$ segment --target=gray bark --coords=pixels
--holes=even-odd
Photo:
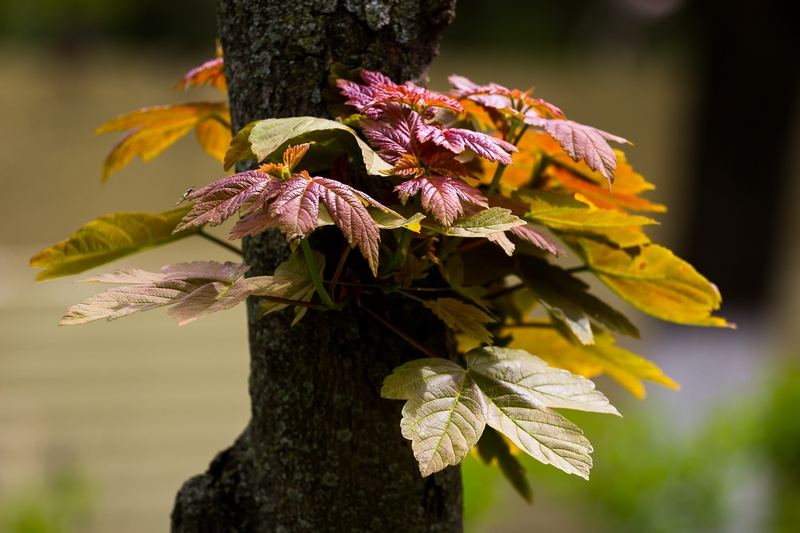
[[[287,310],[256,321],[257,303],[248,301],[251,360],[250,390],[252,409],[251,422],[233,446],[217,455],[206,473],[189,479],[179,492],[172,516],[172,532],[368,532],[448,532],[461,531],[461,477],[457,466],[422,479],[408,441],[399,432],[402,402],[380,399],[381,380],[396,366],[423,355],[353,303],[340,312],[310,312],[296,327],[289,327],[294,314]],[[306,0],[282,1],[218,0],[219,28],[225,56],[234,131],[257,119],[304,115],[327,116],[321,92],[332,62],[382,71],[396,81],[421,78],[437,51],[440,34],[453,18],[455,0]],[[363,296],[363,300],[435,352],[454,357],[454,342],[448,330],[417,304],[377,294]],[[268,233],[244,241],[245,262],[253,266],[251,275],[269,274],[289,254],[284,236]],[[336,229],[323,227],[311,236],[312,247],[326,253],[329,277],[344,246]],[[346,273],[369,272],[356,251],[348,259]]]

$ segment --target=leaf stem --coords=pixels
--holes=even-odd
[[[328,295],[333,298],[334,291],[340,275],[342,271],[347,258],[351,249],[351,248],[345,241],[344,248],[342,253],[338,264],[336,270],[330,283],[328,287]]]
[[[442,357],[436,354],[404,332],[395,325],[372,309],[360,302],[359,303],[362,308],[410,344],[432,358],[440,358]]]
[[[327,292],[326,292],[318,271],[310,246],[308,243],[307,239],[303,238],[301,244],[304,254],[310,273],[313,282],[316,290],[325,305],[329,308],[333,307],[333,303]]]
[[[487,193],[487,196],[494,194],[497,190],[498,185],[501,178],[507,165],[499,163],[494,175],[490,186]]]
[[[242,250],[241,250],[227,242],[217,237],[207,233],[201,229],[196,233],[200,236],[225,248],[241,256],[243,254]]]
[[[308,308],[322,311],[326,311],[331,309],[325,305],[302,301],[298,300],[288,299],[272,296],[264,295],[258,295],[256,296],[266,300],[288,305],[304,307]]]

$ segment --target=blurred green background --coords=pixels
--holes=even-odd
[[[679,393],[648,386],[649,398],[638,402],[605,377],[596,381],[626,418],[568,415],[586,431],[596,450],[591,482],[522,459],[533,483],[535,504],[528,507],[493,468],[470,456],[464,463],[467,532],[787,532],[800,530],[800,418],[793,412],[800,401],[800,282],[797,202],[800,196],[798,150],[796,91],[786,98],[776,87],[774,102],[739,95],[740,128],[726,128],[728,153],[706,148],[705,112],[714,58],[727,20],[714,3],[677,0],[459,1],[456,18],[429,73],[431,87],[444,90],[449,73],[525,89],[535,85],[537,95],[561,107],[570,117],[635,141],[626,151],[635,168],[659,188],[648,197],[671,207],[650,234],[655,240],[700,263],[700,271],[719,283],[726,301],[722,314],[740,325],[738,331],[716,331],[660,324],[625,306],[601,286],[595,290],[630,315],[642,330],[643,341],[620,344],[655,361],[684,388]],[[246,327],[243,307],[179,328],[158,310],[109,324],[55,328],[65,308],[94,293],[96,289],[62,280],[34,284],[28,258],[98,216],[118,211],[165,211],[191,186],[202,186],[225,173],[188,137],[148,164],[136,160],[101,186],[100,165],[117,137],[92,135],[95,127],[115,116],[145,106],[221,97],[212,90],[168,93],[183,73],[214,55],[214,1],[96,0],[0,0],[0,213],[0,484],[0,533],[167,532],[174,494],[185,479],[204,470],[216,452],[233,442],[248,420]],[[233,260],[237,257],[207,242],[189,240],[122,260],[99,271],[126,265],[155,270],[164,264],[196,259]],[[697,152],[710,150],[728,182],[724,193],[705,198],[701,184],[714,182]],[[773,4],[742,1],[754,33],[744,37],[755,41],[760,18]],[[789,134],[753,126],[762,113],[786,118]],[[758,79],[748,71],[747,48],[737,51],[742,75],[755,88]],[[768,209],[775,220],[734,205],[740,198]],[[778,58],[784,71],[798,73],[797,59],[786,53]],[[722,270],[696,250],[729,260]],[[742,167],[741,175],[724,169],[725,162]],[[756,142],[774,134],[768,149]],[[756,190],[769,191],[769,199],[758,200]],[[728,232],[739,239],[726,249]],[[716,220],[726,230],[713,237]],[[784,87],[763,73],[757,78]],[[763,172],[746,169],[752,159]]]

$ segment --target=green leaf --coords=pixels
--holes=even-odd
[[[448,228],[444,228],[441,232],[447,235],[463,237],[485,237],[491,234],[507,230],[517,226],[526,225],[525,221],[512,214],[509,209],[494,207],[493,208],[485,209],[471,216],[454,221],[452,225]]]
[[[529,256],[520,256],[518,260],[518,274],[528,287],[555,318],[565,323],[583,344],[593,344],[593,336],[590,319],[595,321],[604,327],[628,336],[639,338],[639,331],[624,315],[587,292],[589,286],[568,272],[544,260]]]
[[[554,328],[536,327],[516,328],[510,325],[509,330],[514,336],[511,346],[535,352],[551,365],[588,378],[604,373],[619,383],[639,399],[645,398],[645,388],[641,380],[647,380],[674,389],[680,389],[679,385],[665,374],[652,362],[640,356],[616,346],[614,336],[607,332],[595,332],[595,343],[589,347],[569,340]]]
[[[590,455],[592,448],[580,429],[550,408],[564,408],[620,415],[601,393],[595,390],[592,382],[563,370],[549,367],[544,361],[521,350],[491,347],[473,349],[465,355],[469,372],[487,398],[487,424],[504,434],[521,449],[544,464],[552,464],[563,471],[581,476],[587,479],[592,463]]]
[[[485,426],[484,398],[475,383],[458,364],[444,359],[419,359],[404,364],[385,379],[381,393],[382,397],[392,399],[407,399],[402,412],[401,430],[404,437],[412,441],[412,449],[424,477],[449,466],[458,464],[479,440]]]
[[[288,259],[277,266],[273,274],[276,279],[287,280],[292,283],[282,298],[309,302],[315,293],[315,287],[306,261],[302,251],[298,251],[290,255]],[[261,308],[258,319],[268,314],[285,309],[289,305],[266,300],[262,300],[259,304]],[[325,263],[325,256],[319,252],[312,250],[312,254],[320,276],[324,273]],[[295,317],[291,325],[293,326],[299,322],[307,312],[308,308],[295,305],[294,309]]]
[[[41,251],[30,259],[30,267],[46,269],[37,275],[36,282],[79,273],[134,253],[169,243],[199,232],[201,228],[194,228],[172,235],[174,229],[192,207],[186,206],[158,214],[141,212],[119,213],[102,216],[81,227],[67,239]]]
[[[471,337],[483,343],[492,344],[492,336],[482,324],[496,321],[493,318],[479,309],[473,306],[452,298],[438,298],[436,301],[430,300],[423,303],[428,308],[451,328],[456,328]]]
[[[526,470],[512,453],[508,444],[497,431],[490,427],[486,427],[477,445],[477,451],[482,460],[487,464],[496,462],[504,476],[511,484],[514,489],[529,503],[533,504],[533,494],[531,486],[526,474]]]
[[[225,168],[229,169],[236,162],[242,159],[252,157],[261,162],[276,152],[282,154],[288,144],[313,143],[303,162],[304,168],[310,172],[330,167],[331,162],[344,150],[354,157],[360,156],[364,161],[367,173],[374,175],[379,175],[392,169],[392,165],[388,164],[359,137],[355,130],[335,121],[312,117],[294,117],[290,118],[261,120],[250,124],[237,134],[225,159]]]
[[[591,271],[625,301],[644,312],[661,319],[683,324],[725,327],[734,327],[723,318],[710,315],[721,305],[721,297],[716,287],[700,274],[688,263],[679,258],[666,248],[653,244],[627,249],[618,249],[592,239],[582,238],[564,238],[582,257]]]
[[[612,414],[619,414],[603,395],[595,390],[592,382],[563,370],[548,367],[544,361],[523,351],[504,348],[483,347],[472,350],[466,354],[467,369],[444,359],[422,359],[409,362],[397,368],[384,382],[381,394],[385,398],[406,399],[401,426],[404,437],[412,441],[412,448],[424,476],[460,462],[480,437],[486,424],[502,433],[524,451],[544,463],[587,478],[592,463],[589,454],[593,450],[579,428],[550,409],[565,408]]]

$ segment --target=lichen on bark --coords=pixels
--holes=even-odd
[[[453,467],[422,479],[408,441],[402,437],[399,427],[401,403],[379,398],[381,380],[404,361],[424,356],[354,304],[339,312],[311,312],[293,328],[290,310],[257,320],[258,304],[248,301],[248,312],[251,359],[251,421],[233,446],[217,455],[206,473],[190,478],[178,494],[172,517],[173,533],[215,532],[376,531],[461,532],[461,484],[459,468]],[[396,81],[421,79],[438,50],[440,34],[453,18],[455,0],[299,0],[288,2],[239,0],[218,0],[219,30],[225,54],[233,127],[235,131],[256,119],[305,115],[326,117],[322,91],[333,62],[382,71]],[[369,297],[370,304],[430,349],[453,357],[456,347],[448,328],[419,310],[413,302],[376,294]],[[289,253],[284,237],[269,232],[244,241],[245,262],[252,265],[251,275],[269,274]],[[326,254],[329,268],[335,268],[343,243],[334,228],[323,228],[312,234],[311,245]],[[349,254],[348,269],[366,268],[358,254]]]

